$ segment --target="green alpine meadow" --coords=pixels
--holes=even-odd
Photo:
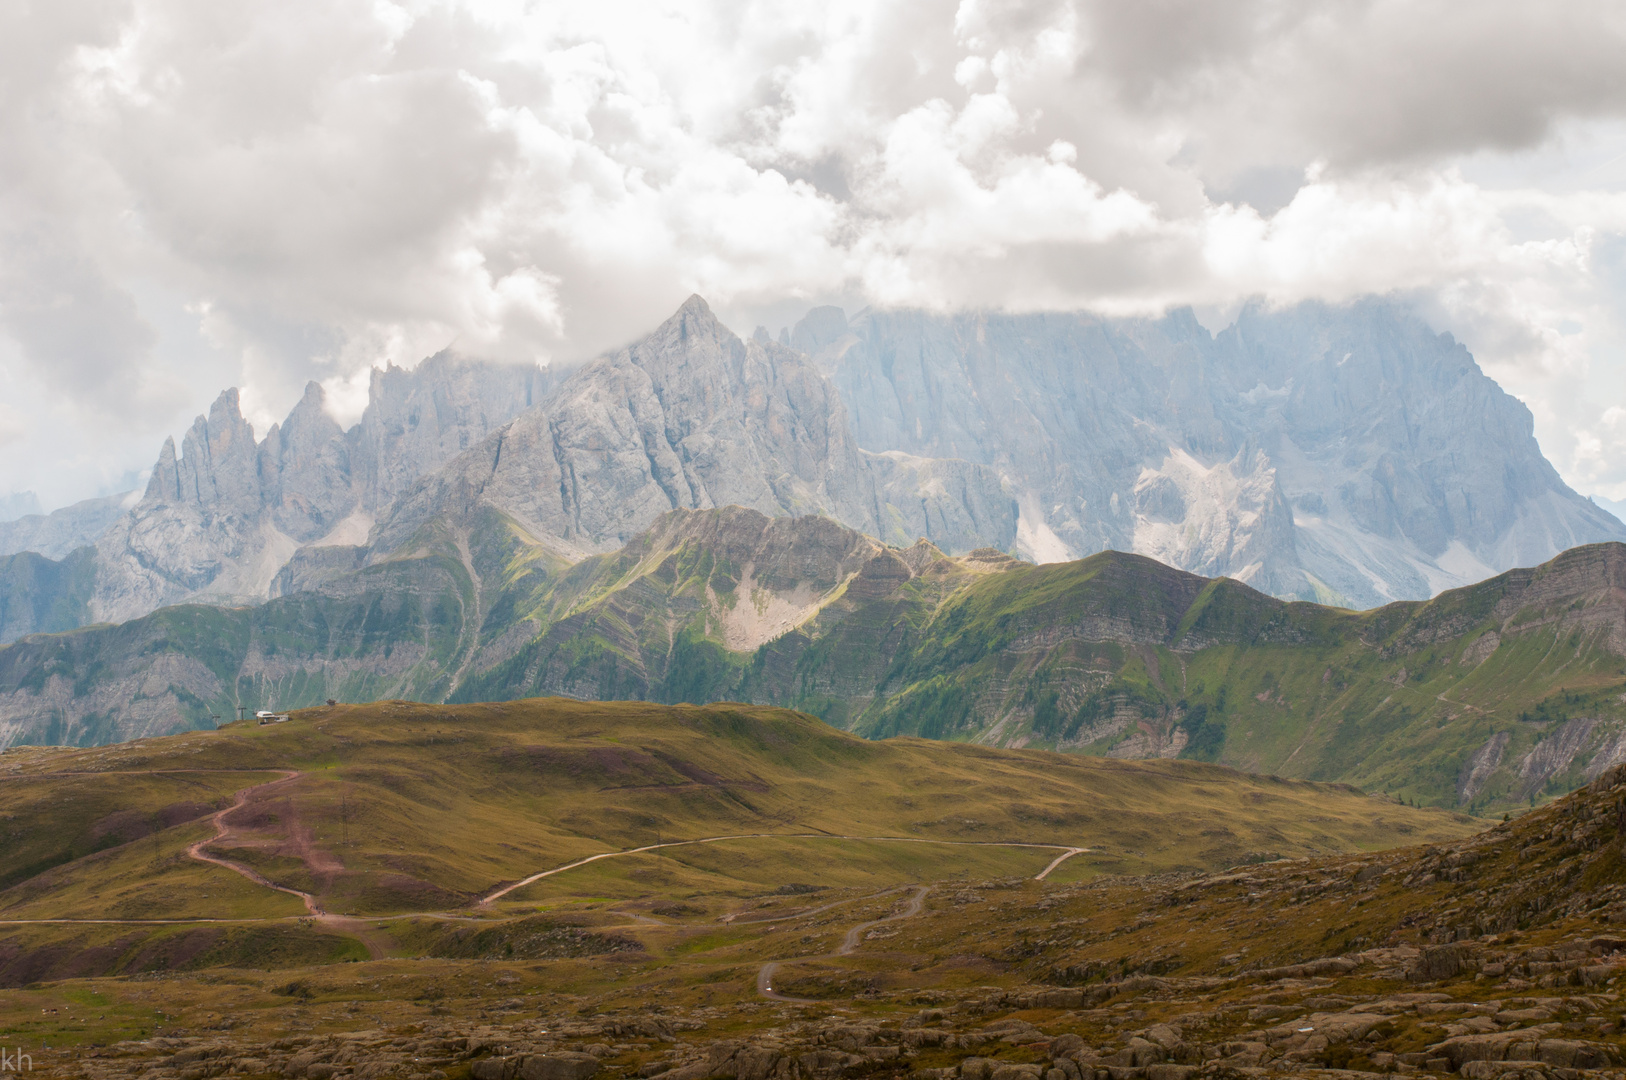
[[[1293,778],[1347,783],[1411,803],[1495,813],[1551,800],[1625,758],[1626,545],[1597,544],[1439,596],[1361,612],[1272,598],[1230,578],[1205,579],[1140,556],[1114,552],[1039,567],[987,548],[951,558],[926,542],[892,548],[821,517],[771,518],[742,508],[671,512],[619,551],[568,563],[489,511],[465,534],[438,520],[422,527],[398,555],[347,577],[343,596],[308,590],[245,609],[178,605],[126,623],[29,638],[0,650],[0,693],[8,704],[7,741],[91,745],[178,729],[209,727],[247,711],[386,699],[471,702],[548,696],[675,703],[741,702],[792,707],[870,739],[901,735],[1124,758],[1187,758]]]

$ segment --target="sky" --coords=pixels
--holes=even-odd
[[[318,379],[342,421],[358,417],[372,365],[411,364],[443,348],[513,362],[575,362],[639,337],[697,291],[738,331],[788,323],[814,304],[1154,313],[1189,304],[1216,329],[1244,302],[1398,294],[1469,346],[1485,370],[1530,406],[1543,450],[1577,491],[1626,500],[1626,5],[1611,1],[1109,0],[416,2],[380,0],[11,0],[0,14],[0,492],[33,491],[45,509],[126,488],[223,388],[235,385],[260,436]]]

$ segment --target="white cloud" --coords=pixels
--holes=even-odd
[[[442,347],[507,359],[578,358],[629,340],[698,290],[746,325],[791,297],[900,304],[1154,311],[1173,304],[1405,291],[1533,406],[1545,448],[1573,482],[1626,495],[1626,426],[1603,411],[1626,398],[1620,306],[1626,229],[1626,23],[1617,4],[1591,2],[1448,4],[1435,0],[1157,0],[967,0],[948,2],[709,0],[552,5],[452,0],[296,0],[259,8],[197,0],[104,0],[0,9],[0,315],[24,453],[0,459],[0,487],[33,487],[62,502],[145,460],[223,386],[238,383],[261,431],[316,377],[349,416],[370,363],[410,363]]]

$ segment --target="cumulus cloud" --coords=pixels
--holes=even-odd
[[[1151,312],[1171,306],[1402,291],[1460,337],[1536,411],[1544,446],[1574,482],[1626,497],[1626,423],[1604,410],[1622,398],[1617,241],[1626,231],[1626,169],[1608,167],[1610,152],[1626,154],[1626,15],[1609,2],[1443,4],[1437,0],[1144,0],[842,0],[816,5],[759,0],[534,5],[516,0],[293,0],[269,7],[194,0],[96,0],[76,5],[13,5],[0,15],[0,351],[32,452],[0,461],[0,487],[35,487],[63,501],[135,465],[224,385],[238,384],[261,431],[316,377],[350,410],[369,364],[414,361],[446,345],[501,360],[576,360],[633,338],[697,290],[743,324],[797,301]]]

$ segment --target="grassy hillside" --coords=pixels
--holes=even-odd
[[[341,909],[374,912],[463,905],[498,884],[587,855],[673,840],[746,833],[813,834],[789,848],[815,850],[820,836],[891,836],[950,841],[1006,841],[1088,846],[1103,859],[1134,869],[1228,865],[1258,853],[1344,850],[1459,834],[1467,819],[1422,813],[1343,788],[1253,776],[1194,762],[1130,762],[914,740],[867,742],[788,710],[742,706],[672,706],[542,700],[440,707],[400,702],[306,710],[286,725],[231,724],[219,730],[89,750],[20,749],[4,754],[3,795],[14,833],[30,839],[0,852],[0,880],[17,886],[42,868],[107,850],[93,859],[120,874],[123,863],[174,846],[233,792],[298,771],[230,817],[242,834],[235,857],[263,867],[276,881],[346,899]],[[333,851],[330,869],[315,871],[297,842]],[[49,906],[35,883],[27,903]]]
[[[870,738],[900,735],[1123,758],[1186,758],[1299,778],[1351,783],[1407,801],[1491,813],[1531,806],[1574,788],[1626,754],[1626,545],[1596,545],[1432,599],[1361,612],[1275,600],[1234,581],[1204,579],[1137,556],[1108,552],[1075,562],[1034,567],[989,550],[950,560],[925,542],[897,550],[820,518],[772,519],[738,508],[669,514],[620,551],[572,562],[533,541],[518,523],[486,511],[466,529],[433,519],[389,556],[367,566],[360,548],[306,553],[284,575],[291,594],[254,609],[171,608],[125,625],[29,639],[0,650],[0,740],[88,745],[208,725],[243,708],[315,706],[327,699],[508,700],[539,696],[702,703],[730,699],[793,707]]]
[[[409,946],[421,932],[411,920],[452,913],[523,915],[550,904],[669,896],[705,913],[774,889],[871,888],[959,875],[1034,876],[1070,848],[1089,848],[1056,867],[1055,880],[1085,880],[1100,874],[1197,868],[1457,837],[1477,826],[1462,816],[1414,810],[1339,787],[1251,776],[1200,763],[1130,762],[914,740],[867,742],[785,709],[532,701],[453,707],[397,702],[307,710],[285,725],[232,724],[222,729],[87,750],[17,749],[0,756],[0,808],[12,840],[0,851],[0,924],[20,922],[10,941],[26,953],[84,935],[43,920],[122,920],[132,925],[95,931],[134,957],[200,919],[282,926],[317,911],[314,939],[278,945],[297,956],[326,955],[350,932],[381,953]],[[209,942],[188,947],[227,957],[272,945],[204,925]],[[498,888],[588,857],[635,848],[654,850],[598,860],[493,896]],[[408,918],[394,933],[344,921],[349,916]],[[288,889],[312,895],[312,910]]]
[[[1349,782],[1410,800],[1491,809],[1536,802],[1576,786],[1626,755],[1621,694],[1626,688],[1626,616],[1618,589],[1626,547],[1603,545],[1572,551],[1535,571],[1517,571],[1429,601],[1357,613],[1271,599],[1232,581],[1205,582],[1135,557],[1108,553],[1073,564],[1017,569],[972,583],[950,601],[891,670],[883,692],[854,726],[870,736],[908,732],[1135,756],[1180,754],[1256,771]]]
[[[321,926],[248,920],[226,927],[5,926],[0,932],[0,980],[40,980],[0,996],[0,1021],[10,1040],[60,1072],[106,1080],[197,1071],[256,1076],[367,1074],[404,1080],[435,1068],[455,1078],[505,1075],[526,1055],[588,1052],[608,1075],[796,1074],[819,1080],[875,1076],[978,1080],[1001,1068],[1160,1075],[1321,1075],[1614,1076],[1626,1057],[1618,984],[1626,973],[1623,766],[1579,793],[1473,835],[1415,846],[1138,877],[987,874],[985,866],[912,865],[906,882],[796,884],[845,864],[782,855],[775,837],[754,851],[712,844],[703,859],[642,867],[632,883],[588,866],[583,881],[504,912],[366,920],[392,944],[390,957],[366,958]],[[790,726],[766,709],[658,709],[670,729],[699,730],[736,751],[706,761],[737,766],[754,757],[764,780],[801,753],[866,774],[863,757],[840,759],[841,735]],[[570,776],[557,751],[577,745],[580,787],[611,763],[688,745],[682,731],[662,743],[646,719],[621,726],[604,707],[580,707],[548,759]],[[729,875],[761,861],[798,876],[782,886],[715,893],[693,888],[702,875]],[[1198,765],[1083,762],[1078,764],[1190,781],[1221,794],[1227,773]],[[268,751],[310,725],[303,739],[356,737],[336,715],[304,717],[258,744]],[[88,964],[114,956],[134,971],[168,967],[164,978],[105,977]],[[400,714],[385,756],[401,753],[400,732],[437,719],[426,710]],[[994,758],[1027,769],[1051,756],[1009,752]],[[160,764],[171,747],[197,749],[198,735],[149,747]],[[1300,796],[1342,792],[1293,783]],[[924,746],[949,760],[964,748]]]

